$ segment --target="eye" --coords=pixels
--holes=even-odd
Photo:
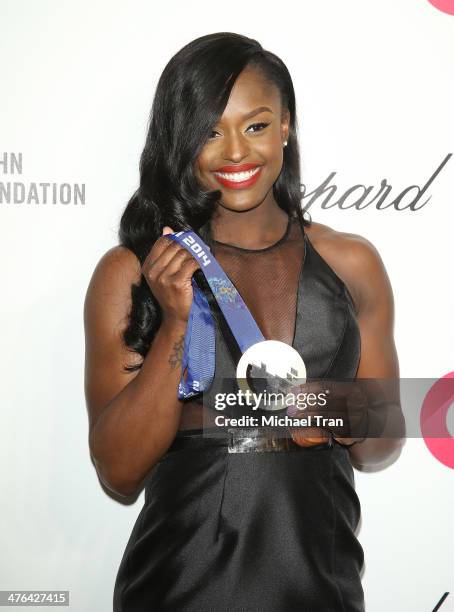
[[[211,135],[207,138],[210,140],[214,139],[216,134],[220,134],[219,133],[213,130],[210,134]]]
[[[249,126],[247,131],[251,129],[252,128],[254,128],[253,132],[255,133],[256,132],[261,131],[266,128],[269,124],[270,123],[266,123],[262,122],[263,123],[255,123],[250,126]]]
[[[266,128],[271,123],[259,122],[261,123],[256,123],[252,124],[248,127],[246,131],[252,130],[253,133],[259,132]],[[208,140],[213,140],[218,136],[220,136],[219,132],[212,130],[209,137],[208,136]]]

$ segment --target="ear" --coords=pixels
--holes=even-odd
[[[281,132],[282,142],[287,141],[289,136],[290,122],[290,113],[288,109],[283,107],[281,115]]]

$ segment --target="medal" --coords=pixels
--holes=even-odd
[[[292,347],[284,342],[273,340],[263,340],[249,347],[243,354],[238,363],[236,373],[239,388],[245,391],[258,391],[249,384],[250,379],[253,385],[254,378],[265,381],[264,385],[268,395],[273,394],[267,399],[271,401],[263,400],[260,409],[265,410],[280,410],[288,407],[284,400],[286,396],[296,384],[304,384],[306,377],[306,368],[303,360],[299,353]]]
[[[235,371],[239,389],[265,395],[271,394],[270,401],[263,401],[260,407],[265,410],[279,410],[289,407],[285,402],[285,397],[296,384],[303,384],[306,379],[306,369],[302,356],[291,346],[278,340],[266,340],[240,294],[202,239],[194,231],[181,231],[166,235],[184,248],[197,260],[221,311],[235,339],[242,354]],[[184,399],[204,391],[209,387],[214,377],[215,361],[215,329],[212,314],[206,297],[192,277],[193,294],[194,298],[190,310],[185,337],[182,365],[182,372],[188,369],[186,382],[182,375],[178,390],[178,399]]]

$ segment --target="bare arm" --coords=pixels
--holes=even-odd
[[[386,427],[381,436],[368,438],[349,447],[350,458],[356,466],[378,465],[399,450],[403,443],[404,427],[404,421],[400,405],[399,386],[399,364],[394,339],[394,301],[391,284],[382,261],[375,247],[368,241],[360,237],[356,237],[349,249],[348,261],[346,262],[351,282],[355,284],[355,293],[358,297],[358,321],[361,337],[361,355],[357,375],[357,379],[390,379],[386,385],[385,394],[387,403],[382,407],[386,412]]]
[[[89,421],[89,448],[99,476],[106,486],[121,495],[132,495],[149,471],[169,447],[178,430],[183,402],[177,399],[177,390],[181,375],[181,358],[187,318],[192,296],[190,278],[198,265],[186,251],[176,244],[165,239],[160,239],[160,244],[154,251],[155,268],[153,281],[164,306],[162,323],[144,360],[139,355],[128,350],[123,341],[122,333],[126,326],[131,303],[131,284],[139,282],[141,273],[151,274],[151,265],[141,269],[139,262],[133,253],[122,247],[115,247],[105,254],[94,271],[85,299],[84,316],[86,344],[85,373],[85,390]],[[141,369],[133,372],[124,371],[124,364],[142,363]],[[172,304],[178,304],[178,308],[173,309]]]

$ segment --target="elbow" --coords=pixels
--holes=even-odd
[[[95,442],[93,432],[91,432],[89,439],[89,445],[90,455],[98,476],[103,485],[112,492],[119,496],[127,498],[132,496],[137,493],[140,486],[140,481],[132,477],[131,470],[124,470],[124,462],[120,461],[118,457],[112,456],[112,453],[103,451]]]
[[[101,475],[98,470],[98,474],[103,484],[111,491],[117,495],[124,498],[129,498],[136,495],[139,491],[139,485],[130,481],[120,479],[110,478]]]
[[[135,495],[139,491],[140,483],[130,478],[130,476],[112,466],[107,465],[95,458],[92,453],[92,457],[99,479],[103,485],[112,492],[121,497],[128,498]]]
[[[398,458],[405,443],[405,438],[370,438],[357,445],[353,445],[350,449],[350,455],[354,466],[359,469],[368,468],[381,469],[392,463]]]

